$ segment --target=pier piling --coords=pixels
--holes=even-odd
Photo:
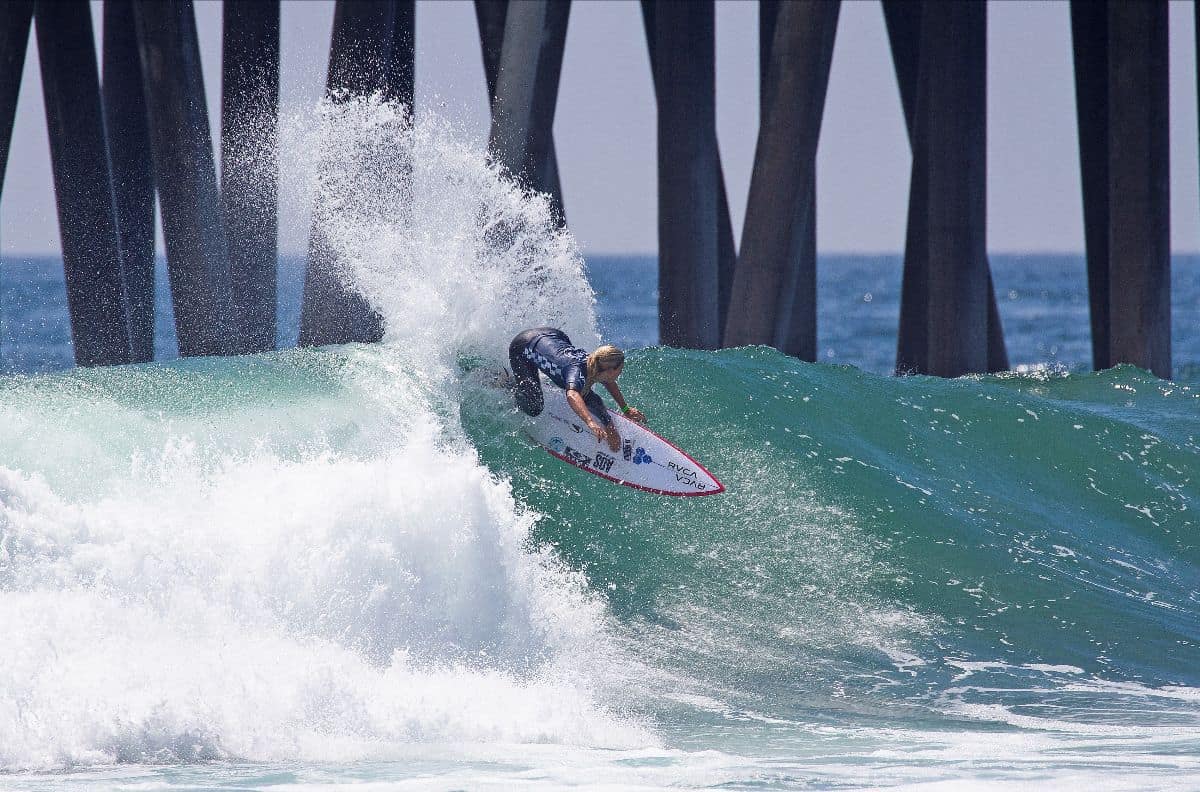
[[[223,24],[221,139],[221,196],[228,244],[233,305],[239,328],[239,351],[246,354],[274,349],[276,336],[278,156],[277,151],[280,38],[280,8],[278,0],[225,0]]]
[[[719,282],[719,165],[715,125],[715,39],[713,3],[661,0],[654,6],[654,65],[658,112],[657,126],[659,262],[659,323],[661,344],[686,348],[715,349],[721,345]]]
[[[2,196],[16,108],[24,65],[33,11],[33,0],[11,0],[11,2],[0,4],[0,196]]]
[[[805,247],[814,194],[816,154],[840,3],[820,0],[798,0],[781,6],[775,28],[766,79],[767,93],[759,134],[725,340],[727,345],[775,344],[781,333],[796,333],[801,358],[815,359],[816,331],[815,300],[815,257],[805,261],[805,272],[796,266]]]
[[[553,148],[553,123],[570,7],[570,0],[526,0],[507,4],[504,15],[504,29],[491,104],[492,116],[489,144],[494,156],[526,185],[551,195],[556,214],[561,220],[563,212],[556,157]]]
[[[394,37],[395,3],[370,0],[338,0],[335,7],[325,96],[335,101],[343,98],[364,97],[389,90],[389,60]],[[319,219],[314,219],[309,242],[309,258],[305,280],[299,343],[303,346],[316,346],[354,342],[372,342],[382,339],[383,326],[381,317],[338,276],[337,253],[330,248]]]
[[[718,143],[716,150],[716,164],[718,187],[717,220],[718,272],[718,326],[722,335],[727,319],[734,272],[736,267],[736,251],[720,152]],[[655,55],[657,31],[655,24],[655,0],[640,0],[656,102],[658,94],[658,80]]]
[[[929,373],[949,377],[987,370],[988,328],[986,230],[986,5],[974,3],[929,3],[922,14],[918,97],[914,142],[915,172],[928,181],[927,212],[921,219],[927,224],[928,278]]]
[[[1075,1],[1070,5],[1084,214],[1093,363],[1097,370],[1128,362],[1167,378],[1171,375],[1170,338],[1169,125],[1166,3],[1155,0],[1139,3]]]
[[[927,185],[913,167],[910,185],[896,369],[897,373],[930,373],[928,350],[928,248],[925,235],[927,230],[920,220],[927,214]],[[900,0],[884,0],[883,9],[898,82],[910,149],[913,145],[920,60],[920,31],[923,3]],[[989,264],[987,270],[987,372],[1007,371],[1009,365],[1005,341]]]
[[[90,10],[85,3],[38,2],[35,8],[35,23],[60,231],[68,305],[76,363],[87,366],[122,364],[133,360],[126,285],[122,268]]]
[[[182,356],[235,354],[239,348],[226,244],[192,3],[188,0],[166,3],[155,0],[135,0],[134,8],[143,78],[149,113],[155,180],[159,199],[179,351]]]
[[[927,247],[921,218],[926,210],[926,185],[917,172],[915,159],[910,169],[910,179],[897,342],[896,373],[928,373],[927,290]],[[910,150],[915,152],[914,132],[920,60],[920,39],[921,19],[924,0],[882,0],[886,26],[895,68]]]
[[[1071,0],[1071,16],[1076,106],[1084,219],[1093,367],[1098,371],[1110,367],[1109,342],[1109,154],[1108,73],[1108,12],[1106,3],[1089,0]]]
[[[799,214],[792,220],[790,259],[784,266],[787,274],[780,296],[773,346],[783,352],[809,361],[815,361],[817,352],[816,217],[816,163],[814,159],[808,183],[801,188],[808,194],[797,205],[797,212],[807,204],[808,210],[804,216]],[[769,109],[771,52],[777,25],[778,15],[782,0],[759,0],[760,125],[766,117]]]
[[[981,4],[885,2],[884,9],[913,157],[910,188],[896,368],[899,373],[927,373],[945,376],[1007,369],[1007,357],[986,254],[986,7]]]
[[[1170,230],[1168,41],[1168,10],[1164,0],[1137,2],[1108,2],[1109,200],[1109,364],[1132,363],[1165,378],[1171,377]]]
[[[474,0],[479,31],[480,43],[490,110],[494,111],[497,86],[504,35],[504,29],[509,0]],[[565,212],[552,127],[543,174],[543,190],[550,195],[561,223],[565,224]]]
[[[133,362],[147,362],[154,358],[155,316],[155,247],[154,210],[155,192],[150,137],[132,0],[106,0],[103,7],[102,97],[121,255],[128,300]]]
[[[489,105],[495,104],[496,84],[499,71],[501,53],[503,44],[505,19],[507,14],[508,0],[475,0],[474,6],[476,13],[482,59],[487,87]]]
[[[393,0],[393,32],[387,64],[385,83],[385,96],[391,101],[399,103],[413,110],[415,95],[415,0]]]

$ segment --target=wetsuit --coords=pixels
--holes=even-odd
[[[559,329],[544,327],[531,329],[517,335],[510,344],[509,353],[510,364],[515,377],[514,396],[517,406],[528,415],[535,416],[543,412],[544,400],[538,372],[544,373],[559,387],[566,391],[574,390],[580,392],[590,412],[606,426],[611,425],[611,418],[601,398],[587,387],[586,361],[588,353],[571,345],[569,337]]]

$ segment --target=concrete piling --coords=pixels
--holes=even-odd
[[[791,261],[786,265],[788,273],[777,314],[774,346],[785,353],[810,361],[816,360],[817,323],[816,250],[816,166],[814,161],[809,184],[804,189],[811,195],[803,200],[810,207],[807,214],[793,219]],[[767,117],[771,52],[781,0],[759,0],[759,35],[760,123]]]
[[[125,277],[134,362],[146,362],[154,359],[155,315],[155,245],[154,212],[155,192],[150,137],[132,0],[106,0],[103,7],[102,96],[122,264]]]
[[[925,212],[926,183],[919,177],[914,160],[911,170],[897,344],[896,373],[922,373],[929,371],[927,353],[927,247],[920,219]],[[914,144],[914,131],[920,59],[920,39],[921,17],[924,1],[884,0],[882,4],[911,149]]]
[[[927,5],[922,17],[917,115],[913,145],[915,169],[928,183],[927,204],[928,290],[929,373],[946,377],[987,370],[988,327],[986,230],[986,5],[974,3],[942,3]],[[956,75],[954,80],[943,79],[948,74]]]
[[[503,35],[492,97],[492,123],[488,143],[494,156],[525,184],[536,190],[550,194],[558,217],[563,218],[562,201],[552,134],[562,60],[570,9],[570,0],[529,0],[510,4],[505,7]]]
[[[134,0],[134,10],[151,133],[155,180],[159,199],[179,350],[182,356],[235,354],[239,350],[228,259],[193,9],[191,0],[164,3],[157,0]]]
[[[0,5],[0,195],[2,195],[11,138],[33,11],[33,0],[13,0]]]
[[[929,254],[926,225],[921,220],[927,216],[928,184],[917,171],[914,163],[910,188],[896,368],[897,373],[930,373],[928,292],[929,284],[927,272]],[[920,61],[920,37],[923,3],[898,0],[885,0],[883,6],[909,141],[913,146]],[[1003,331],[990,269],[987,265],[987,333],[986,372],[1007,371],[1009,365]]]
[[[2,192],[10,144],[33,12],[33,0],[11,0],[11,2],[0,4],[0,195]]]
[[[395,7],[393,3],[370,0],[338,0],[335,9],[325,95],[331,99],[363,97],[388,90],[390,69],[389,60],[394,34]],[[383,321],[361,295],[351,289],[338,275],[336,253],[331,249],[318,220],[314,221],[309,243],[309,258],[305,281],[299,342],[303,346],[316,346],[354,342],[373,342],[382,339]]]
[[[722,333],[727,319],[734,272],[736,267],[736,251],[721,158],[718,144],[716,152],[716,161],[718,188],[717,223],[718,269],[718,323]],[[641,7],[654,88],[657,102],[658,90],[656,63],[656,47],[657,29],[655,25],[655,0],[642,0]]]
[[[1171,373],[1170,338],[1169,126],[1166,3],[1153,0],[1141,3],[1074,1],[1071,6],[1071,15],[1088,274],[1088,285],[1094,367],[1099,370],[1120,363],[1132,363],[1167,378]]]
[[[494,104],[496,93],[496,85],[499,72],[501,54],[503,45],[505,20],[507,15],[508,0],[475,0],[475,8],[489,104]]]
[[[799,0],[785,4],[779,9],[766,77],[767,95],[757,143],[748,204],[725,339],[726,345],[775,344],[783,333],[795,333],[794,350],[807,359],[815,359],[816,333],[815,288],[815,256],[805,259],[806,272],[796,266],[804,251],[814,195],[816,154],[840,3],[820,0]]]
[[[659,310],[660,341],[665,345],[688,348],[715,349],[721,345],[719,282],[719,171],[715,125],[715,87],[714,10],[711,2],[661,1],[654,8],[655,43],[653,61],[658,106]]]
[[[14,0],[0,5],[0,195],[2,195],[21,79],[24,66],[33,11],[33,0]]]
[[[239,353],[253,353],[274,349],[276,337],[278,156],[277,147],[280,40],[280,8],[278,0],[225,0],[223,13],[221,143],[221,196],[228,244],[233,305],[239,328]]]
[[[508,4],[508,0],[475,0],[475,4],[483,63],[488,94],[489,107],[494,110]],[[565,212],[553,133],[551,128],[546,162],[542,171],[540,190],[550,195],[559,219],[565,226]]]
[[[1165,0],[1142,2],[1108,1],[1108,98],[1109,142],[1108,152],[1109,234],[1109,363],[1132,363],[1166,379],[1171,376],[1170,229],[1168,35],[1168,12]]]
[[[1108,12],[1106,3],[1089,0],[1071,0],[1071,16],[1077,120],[1080,158],[1093,364],[1094,369],[1101,370],[1110,367],[1109,342],[1109,188],[1108,39]]]
[[[393,32],[388,61],[385,82],[385,95],[389,100],[407,106],[411,111],[414,105],[415,85],[415,0],[392,0],[394,4]]]
[[[38,2],[35,9],[36,30],[63,256],[67,296],[76,363],[87,366],[122,364],[133,360],[126,287],[121,260],[90,10],[85,3]]]

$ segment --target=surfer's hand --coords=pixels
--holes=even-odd
[[[620,448],[620,437],[615,427],[609,426],[606,430],[606,438],[611,451],[618,451]]]
[[[600,424],[592,420],[588,425],[589,430],[595,435],[597,440],[603,442],[607,440],[608,429]]]
[[[639,410],[637,408],[629,407],[625,413],[626,417],[635,422],[643,425],[646,421],[644,414]]]

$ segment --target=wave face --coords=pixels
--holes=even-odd
[[[977,686],[1002,687],[983,696],[999,705],[1036,699],[1030,686],[1102,679],[1114,685],[1198,686],[1200,555],[1195,538],[1200,392],[1126,367],[1098,374],[984,377],[953,380],[877,377],[850,368],[805,364],[762,348],[703,353],[652,348],[634,355],[625,390],[727,484],[728,496],[698,504],[629,497],[522,450],[492,440],[487,409],[479,412],[477,436],[485,461],[513,472],[515,490],[530,493],[530,505],[555,518],[535,530],[607,595],[655,663],[774,718],[843,706],[890,709],[900,702],[942,709],[974,699]],[[570,496],[538,486],[543,477],[567,478]],[[1072,718],[1109,717],[1101,696],[1095,712],[1076,706]]]
[[[507,396],[485,385],[518,329],[557,323],[583,347],[598,343],[591,291],[572,239],[554,225],[545,198],[522,193],[448,124],[371,101],[328,106],[286,129],[290,163],[347,281],[386,318],[385,343],[0,379],[0,771],[64,771],[128,764],[402,762],[378,780],[410,778],[423,761],[453,767],[461,787],[531,776],[488,775],[507,762],[558,785],[608,778],[621,785],[852,785],[995,777],[1085,779],[1079,768],[1096,758],[1185,781],[1200,772],[1186,750],[1200,734],[1200,570],[1194,521],[1200,472],[1200,391],[1125,368],[1097,374],[1034,374],[949,380],[879,377],[847,367],[806,364],[762,348],[701,352],[653,348],[632,351],[621,386],[657,428],[711,469],[727,486],[721,497],[671,500],[614,486],[567,466],[526,442]]]

